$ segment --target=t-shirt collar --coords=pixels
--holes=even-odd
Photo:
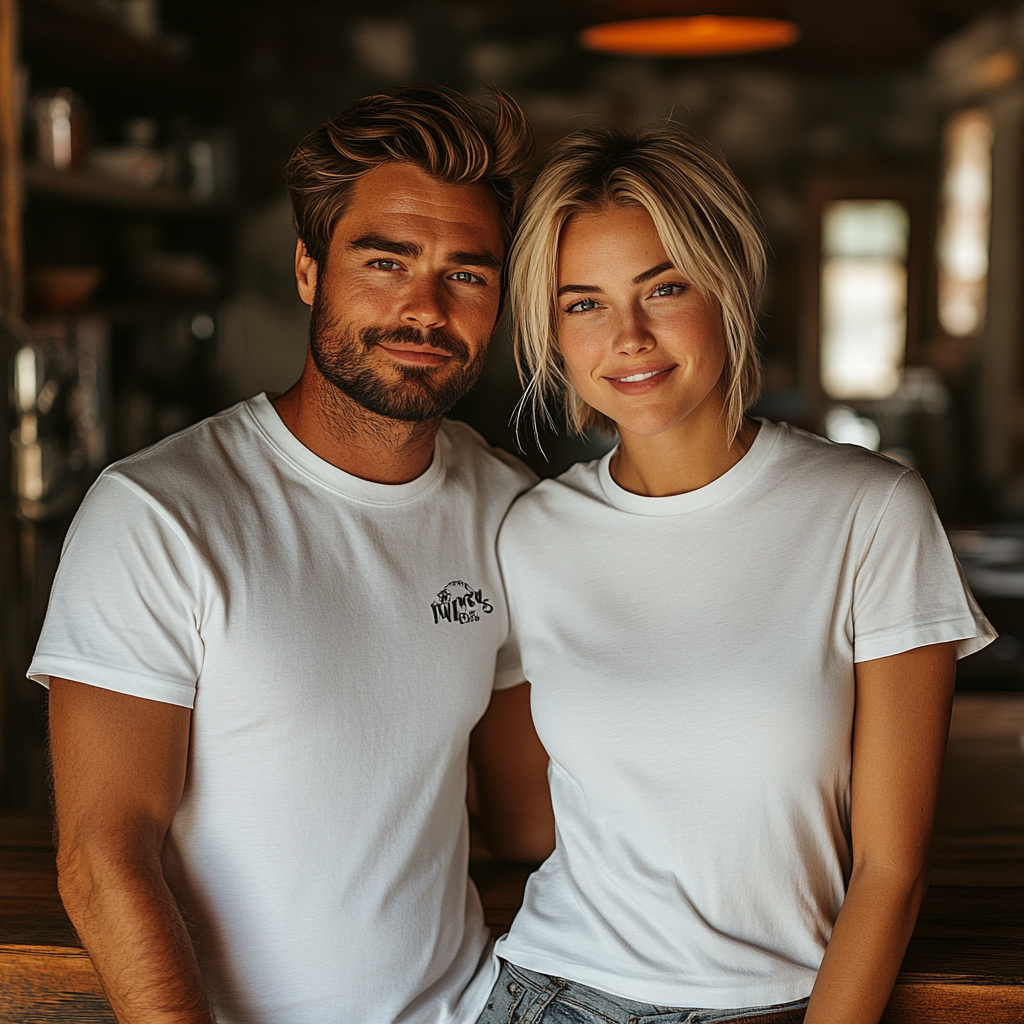
[[[761,427],[751,446],[739,462],[707,485],[685,493],[661,497],[652,497],[637,495],[620,487],[613,479],[610,470],[610,462],[618,446],[604,456],[598,464],[598,476],[604,496],[611,505],[623,511],[646,516],[665,516],[683,514],[708,507],[723,500],[745,486],[759,471],[774,447],[780,432],[778,425],[760,418]]]
[[[300,442],[284,423],[265,393],[261,393],[245,403],[259,430],[280,455],[302,473],[334,491],[350,498],[370,503],[392,505],[400,504],[419,498],[442,481],[444,474],[444,458],[440,431],[436,440],[431,463],[421,475],[404,484],[385,484],[366,480],[348,473],[322,459]]]

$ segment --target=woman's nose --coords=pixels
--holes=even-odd
[[[656,345],[656,341],[645,318],[640,311],[630,310],[621,320],[615,342],[617,351],[626,354],[634,355],[648,351]]]

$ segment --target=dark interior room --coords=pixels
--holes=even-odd
[[[103,469],[253,395],[286,393],[304,371],[311,313],[295,289],[296,231],[284,168],[301,139],[361,97],[416,83],[445,85],[487,105],[494,86],[513,95],[535,130],[534,170],[558,140],[587,125],[679,124],[720,150],[756,205],[769,261],[756,337],[764,385],[749,414],[880,453],[923,476],[966,582],[999,638],[958,663],[951,725],[922,910],[883,1020],[889,1024],[1021,1021],[1024,1008],[1024,8],[1017,0],[403,0],[379,8],[345,0],[0,0],[0,336],[4,369],[0,529],[0,1020],[17,1022],[116,1020],[96,972],[56,893],[46,689],[27,677],[67,531],[85,495]],[[618,438],[592,426],[576,436],[559,421],[537,431],[515,427],[522,386],[507,321],[500,321],[478,384],[448,412],[547,479],[612,450]],[[534,865],[493,856],[474,821],[469,862],[493,937],[507,932]],[[776,19],[791,35],[763,45],[698,37],[673,44],[661,19],[738,16]],[[623,39],[601,30],[634,23],[657,28]]]

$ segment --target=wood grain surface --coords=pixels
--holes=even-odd
[[[1024,1018],[1024,749],[1021,744],[1024,704],[1019,697],[972,696],[957,701],[937,828],[932,880],[894,992],[882,1024],[1022,1024]],[[48,822],[0,819],[0,1023],[5,1024],[89,1024],[114,1021],[96,974],[60,904]],[[476,842],[471,871],[481,894],[488,926],[495,936],[505,933],[519,907],[531,867],[492,861]],[[791,1012],[757,1024],[797,1024],[803,1014]]]
[[[0,944],[0,1019],[7,1024],[50,1024],[55,1021],[69,1024],[116,1024],[116,1020],[103,993],[99,979],[87,954],[80,947],[41,947],[28,945]]]

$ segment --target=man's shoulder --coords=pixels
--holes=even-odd
[[[258,434],[256,423],[250,413],[248,400],[225,409],[161,440],[109,466],[104,475],[117,477],[143,487],[168,483],[173,480],[195,480],[221,477],[225,469],[250,454]]]
[[[236,504],[241,493],[250,492],[252,479],[267,476],[265,460],[273,457],[249,408],[251,400],[238,403],[107,467],[93,486],[84,504],[97,513],[101,508],[116,507],[125,500],[127,491],[161,517],[183,522],[193,521]]]
[[[462,421],[444,420],[440,431],[443,441],[447,448],[446,457],[456,475],[469,474],[484,480],[488,486],[509,490],[516,495],[533,486],[538,480],[536,474],[519,459],[504,450],[492,446],[474,429]]]

